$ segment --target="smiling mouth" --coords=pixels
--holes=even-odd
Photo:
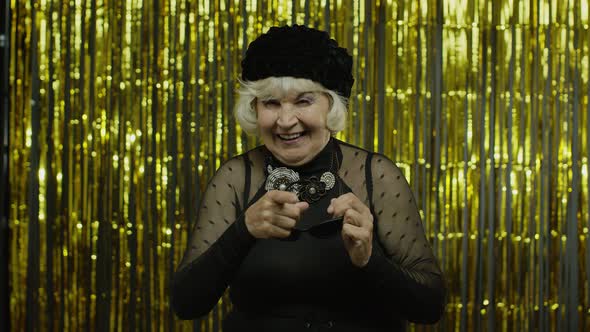
[[[284,141],[290,141],[295,140],[301,137],[306,133],[304,132],[298,132],[300,133],[288,134],[277,134],[277,137]]]

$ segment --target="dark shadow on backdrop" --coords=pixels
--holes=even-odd
[[[0,331],[10,331],[9,294],[10,294],[8,268],[9,256],[8,251],[9,245],[8,241],[9,235],[8,223],[9,199],[8,176],[9,138],[8,132],[9,122],[9,75],[10,43],[9,39],[10,33],[10,9],[9,0],[0,1],[0,114],[0,208],[0,318]]]

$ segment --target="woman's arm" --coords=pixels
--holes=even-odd
[[[389,159],[381,155],[374,155],[371,162],[373,211],[375,227],[377,232],[369,262],[364,268],[370,281],[375,285],[376,294],[381,297],[382,303],[390,303],[393,310],[402,314],[407,320],[418,323],[435,323],[440,319],[444,310],[446,298],[446,286],[441,269],[426,237],[414,197],[405,178],[397,166]]]
[[[193,319],[207,314],[216,304],[235,275],[237,269],[255,241],[246,228],[242,211],[243,202],[239,202],[244,189],[243,186],[245,175],[244,159],[240,158],[234,158],[223,165],[209,183],[206,190],[199,209],[198,217],[187,248],[181,263],[173,277],[171,291],[171,306],[180,319]]]

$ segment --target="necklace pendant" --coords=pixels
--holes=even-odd
[[[300,192],[299,196],[300,200],[303,200],[311,204],[312,203],[317,201],[326,194],[326,187],[325,183],[321,182],[315,175],[311,177],[300,181],[303,189]]]
[[[280,190],[284,191],[288,190],[291,185],[299,180],[299,174],[292,170],[285,167],[278,167],[273,169],[270,167],[268,167],[269,173],[265,184],[265,188],[267,191],[272,190]]]
[[[333,173],[329,172],[325,172],[321,175],[320,180],[321,182],[325,184],[325,190],[329,190],[333,188],[335,184],[335,177]]]

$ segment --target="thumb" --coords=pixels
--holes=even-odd
[[[309,203],[308,203],[304,201],[302,202],[298,202],[294,205],[298,208],[299,208],[300,212],[302,212],[306,210],[309,206]]]

